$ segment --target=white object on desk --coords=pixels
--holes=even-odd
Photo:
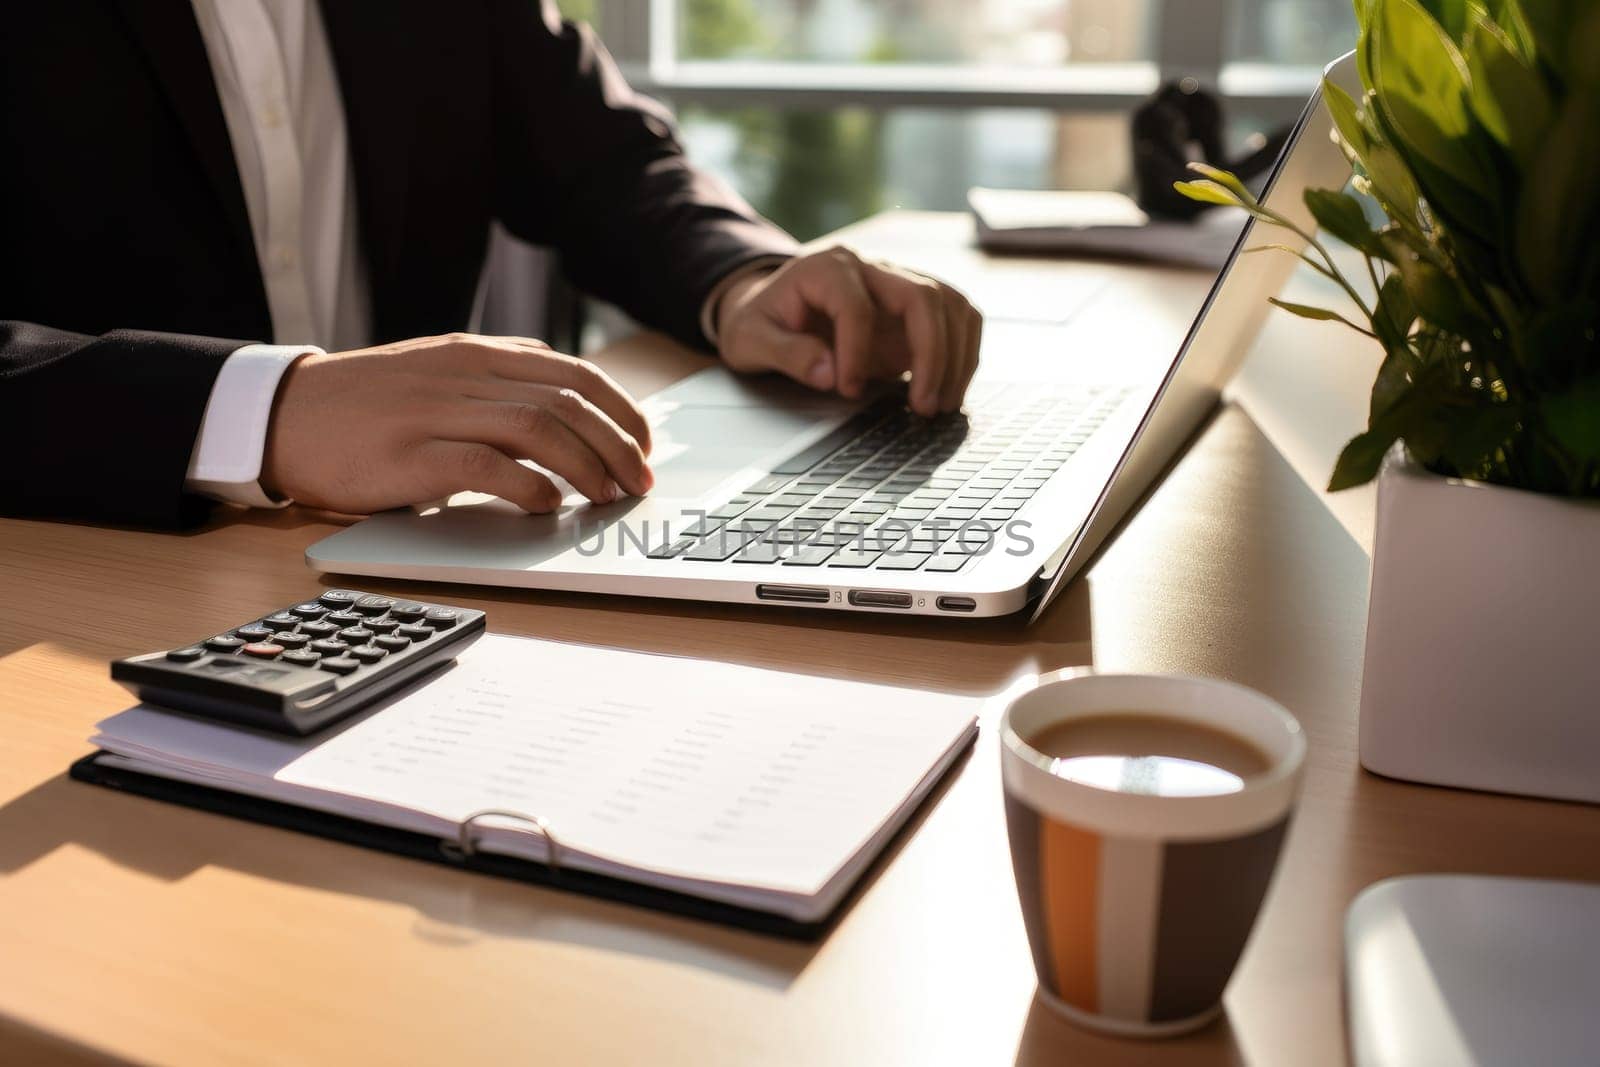
[[[452,840],[469,815],[489,809],[545,820],[560,848],[559,865],[811,922],[827,916],[974,736],[979,698],[857,683],[719,663],[488,634],[464,653],[457,664],[410,693],[329,733],[304,739],[269,735],[142,707],[106,719],[93,740],[116,766]],[[528,833],[512,819],[484,819],[477,849],[543,862],[551,858],[548,840]]]
[[[1352,1061],[1356,1067],[1484,1067],[1506,1064],[1586,1067],[1600,1061],[1600,886],[1569,882],[1465,875],[1428,875],[1388,879],[1365,889],[1350,906],[1345,921],[1345,960]]]
[[[986,250],[1114,257],[1161,262],[1218,270],[1225,264],[1248,217],[1241,208],[1211,208],[1192,221],[1152,220],[1132,199],[1121,193],[1047,190],[1008,190],[974,187],[967,196],[976,222],[978,244]]]

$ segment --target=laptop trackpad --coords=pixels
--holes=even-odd
[[[675,409],[661,422],[652,426],[654,441],[650,461],[657,480],[652,496],[685,500],[700,500],[738,470],[779,460],[805,447],[807,431],[818,428],[818,412],[771,407],[762,409],[684,405]]]

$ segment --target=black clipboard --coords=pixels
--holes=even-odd
[[[832,928],[853,903],[875,871],[918,820],[918,814],[936,800],[951,773],[969,754],[977,732],[973,729],[963,743],[963,751],[946,767],[941,779],[902,824],[832,912],[818,921],[805,921],[613,877],[492,853],[460,849],[455,841],[211,787],[188,783],[108,765],[97,752],[72,763],[68,773],[73,779],[153,799],[438,864],[799,941],[818,941]]]

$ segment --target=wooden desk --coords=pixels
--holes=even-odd
[[[990,692],[1020,673],[1073,665],[1218,674],[1265,690],[1299,715],[1312,741],[1304,801],[1264,916],[1228,995],[1226,1020],[1190,1038],[1154,1045],[1109,1041],[1074,1029],[1038,1005],[1007,858],[993,730],[890,855],[833,935],[815,946],[798,945],[408,861],[91,788],[64,777],[96,720],[128,703],[105,673],[108,659],[210,633],[262,608],[306,597],[325,583],[302,564],[301,549],[333,528],[307,511],[227,515],[195,534],[164,535],[14,521],[0,522],[0,1062],[120,1059],[178,1064],[287,1063],[811,1064],[1343,1063],[1338,924],[1360,888],[1390,874],[1450,870],[1600,879],[1600,814],[1592,808],[1401,785],[1359,771],[1354,739],[1368,563],[1362,547],[1237,404],[1223,407],[1113,543],[1037,625],[852,616],[368,581],[379,592],[461,601],[489,611],[496,630],[976,693]],[[1041,267],[1074,284],[1088,275],[1125,287],[1121,319],[1182,320],[1204,284],[1187,274],[1063,264]],[[858,243],[938,267],[973,270],[959,220],[896,216],[849,233]],[[608,350],[601,360],[639,393],[657,387],[699,364],[661,339],[643,337]]]

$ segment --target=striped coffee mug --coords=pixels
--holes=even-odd
[[[1094,1029],[1126,1036],[1167,1037],[1200,1027],[1220,1014],[1222,994],[1248,938],[1277,861],[1301,777],[1307,744],[1298,723],[1284,708],[1253,690],[1218,680],[1190,677],[1098,674],[1079,669],[1041,675],[1009,701],[1001,725],[1004,796],[1017,890],[1043,1000],[1067,1018]],[[1063,762],[1031,746],[1029,739],[1076,719],[1119,715],[1189,723],[1239,739],[1261,755],[1262,772],[1237,779],[1232,791],[1193,795],[1162,795],[1068,778]]]

